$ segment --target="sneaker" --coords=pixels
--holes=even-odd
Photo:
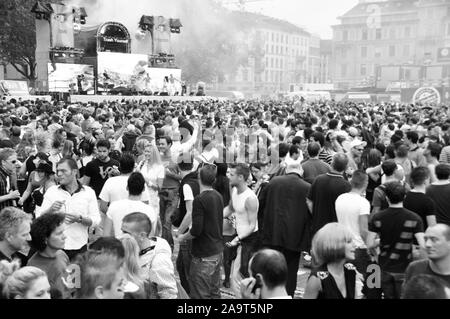
[[[230,282],[227,280],[226,279],[223,283],[223,286],[226,288],[230,288]]]

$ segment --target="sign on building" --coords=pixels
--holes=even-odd
[[[450,61],[450,47],[446,47],[442,48],[439,48],[438,51],[438,56],[437,58],[438,62]]]
[[[413,96],[413,103],[419,103],[423,104],[428,103],[432,103],[439,104],[441,101],[441,96],[438,90],[433,87],[422,87],[415,91],[415,92]]]

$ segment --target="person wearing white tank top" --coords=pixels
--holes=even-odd
[[[231,200],[229,204],[224,210],[224,218],[228,217],[233,214],[235,217],[235,225],[237,236],[230,242],[226,246],[233,247],[238,246],[237,255],[231,266],[231,286],[236,298],[241,298],[240,283],[244,277],[240,270],[242,263],[248,263],[250,256],[248,252],[252,247],[244,247],[244,252],[247,252],[244,257],[246,259],[242,261],[243,251],[243,246],[247,245],[241,241],[256,235],[258,228],[257,215],[259,204],[257,196],[247,185],[247,181],[250,174],[250,169],[248,165],[244,164],[238,164],[230,169],[230,185],[232,188]]]

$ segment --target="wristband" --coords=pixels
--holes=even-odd
[[[83,220],[83,216],[81,214],[79,217],[79,221],[77,221],[81,224]]]

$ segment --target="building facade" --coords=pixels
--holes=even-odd
[[[362,1],[338,19],[342,22],[333,27],[332,54],[332,76],[337,88],[347,89],[357,87],[373,87],[386,88],[396,82],[401,86],[419,86],[430,80],[441,80],[447,76],[450,59],[442,56],[446,48],[450,49],[450,0],[389,0],[387,1]]]
[[[315,34],[311,34],[310,41],[309,52],[308,63],[307,78],[307,82],[312,83],[320,83],[320,75],[321,55],[320,57],[321,49],[320,51],[321,45],[321,41],[320,36]]]
[[[331,74],[332,51],[332,41],[330,40],[321,40],[320,43],[320,60],[319,71],[320,83],[333,83],[333,80]]]
[[[241,33],[244,43],[248,43],[248,64],[240,67],[236,74],[228,74],[222,83],[218,83],[218,90],[235,90],[249,93],[275,94],[289,91],[291,84],[308,82],[310,63],[313,63],[315,72],[314,76],[318,76],[319,64],[320,38],[314,50],[314,60],[310,61],[311,34],[305,30],[288,22],[254,13],[244,12],[234,12],[237,20],[245,21]]]

